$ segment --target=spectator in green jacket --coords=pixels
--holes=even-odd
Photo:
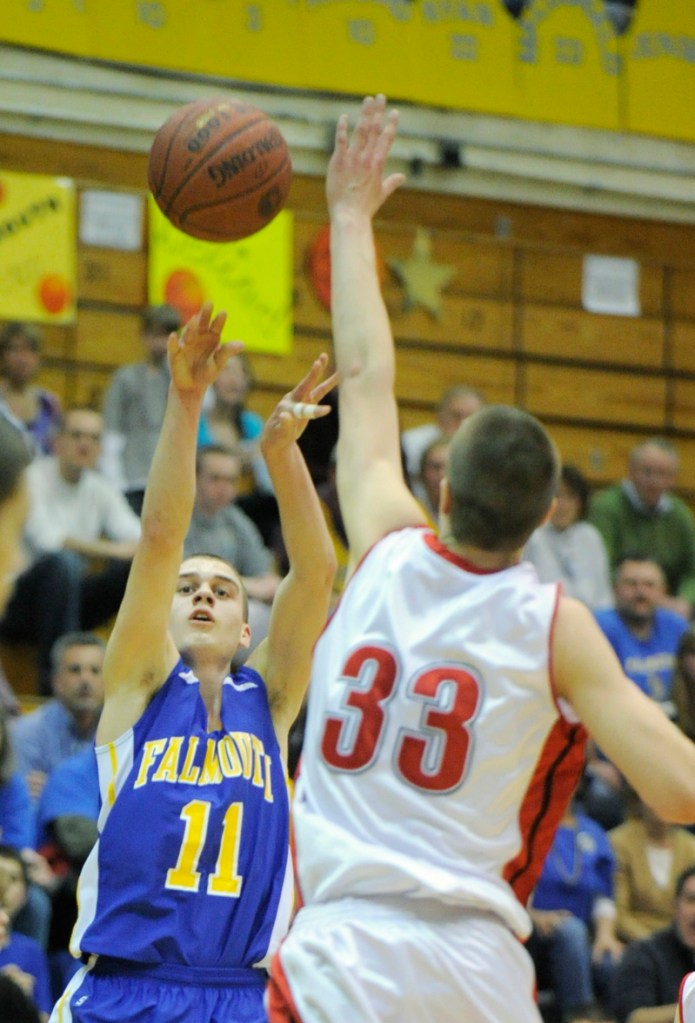
[[[590,502],[589,519],[603,536],[612,568],[627,554],[642,554],[658,562],[666,575],[667,591],[661,599],[662,606],[690,618],[695,604],[695,518],[686,503],[672,493],[678,473],[678,457],[675,449],[668,441],[654,437],[637,445],[630,453],[627,476],[622,482],[608,487],[595,494]]]

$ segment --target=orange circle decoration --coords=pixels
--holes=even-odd
[[[182,268],[172,271],[167,277],[164,287],[164,301],[179,312],[184,323],[197,313],[205,299],[205,293],[203,285],[197,275],[191,270]]]
[[[330,229],[330,225],[326,224],[318,232],[309,248],[308,257],[308,274],[315,294],[321,304],[330,312],[331,304]],[[383,285],[386,269],[377,247],[377,272],[380,285]]]
[[[56,315],[64,311],[70,301],[71,293],[69,284],[60,274],[48,273],[41,278],[38,285],[38,297],[41,305],[49,314]]]

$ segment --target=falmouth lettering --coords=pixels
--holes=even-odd
[[[144,745],[136,778],[132,786],[136,789],[151,783],[177,783],[198,786],[217,785],[227,778],[242,778],[254,786],[264,790],[264,799],[268,802],[273,802],[271,771],[272,759],[266,752],[262,740],[249,732],[230,732],[218,739],[209,736],[202,751],[199,737],[174,736],[146,741]]]

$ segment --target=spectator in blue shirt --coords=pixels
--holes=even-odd
[[[66,634],[56,641],[51,651],[53,697],[33,712],[21,716],[12,724],[12,737],[20,771],[26,777],[33,799],[38,799],[48,776],[61,760],[92,746],[103,703],[102,671],[104,652],[104,641],[94,633],[75,632]]]
[[[50,987],[48,966],[45,954],[37,942],[23,934],[13,931],[12,922],[26,902],[28,890],[28,878],[25,864],[18,849],[8,844],[0,844],[0,875],[2,879],[2,904],[10,919],[10,925],[0,936],[0,969],[4,975],[10,978],[37,1007],[42,1021],[47,1020],[53,1003]]]
[[[621,559],[616,568],[614,580],[615,608],[596,612],[596,619],[616,652],[625,673],[648,695],[662,704],[669,704],[677,649],[681,637],[688,627],[688,621],[679,614],[660,606],[660,599],[665,590],[665,579],[663,571],[657,562],[645,556],[631,555]]]

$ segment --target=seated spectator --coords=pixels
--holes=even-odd
[[[614,974],[612,1009],[619,1023],[672,1023],[676,1012],[680,986],[685,975],[691,971],[695,963],[695,865],[681,873],[677,881],[671,925],[639,941],[630,942]]]
[[[103,407],[105,430],[101,469],[113,485],[124,491],[133,510],[139,515],[141,510],[145,484],[164,413],[169,384],[169,373],[166,355],[169,334],[180,329],[181,321],[179,313],[169,306],[155,306],[145,309],[142,318],[142,342],[145,354],[143,361],[123,366],[116,370],[106,391]]]
[[[613,888],[614,857],[606,834],[597,823],[579,812],[573,804],[566,812],[557,831],[532,898],[529,911],[535,928],[526,946],[536,968],[540,986],[548,985],[554,993],[563,1022],[603,1018],[597,1010],[597,996],[608,998],[611,972],[622,951],[614,932],[615,908],[612,898]]]
[[[9,917],[9,924],[5,933],[0,936],[0,971],[17,985],[28,999],[37,1007],[42,1023],[48,1019],[53,1003],[49,979],[48,965],[45,954],[36,941],[13,930],[12,921],[26,902],[28,886],[26,867],[18,850],[9,844],[0,844],[0,875],[2,879],[3,907]]]
[[[441,436],[450,439],[458,427],[466,418],[485,404],[485,400],[481,393],[472,387],[459,384],[447,389],[442,395],[437,405],[435,422],[429,423],[406,430],[401,435],[401,443],[404,455],[407,473],[414,493],[421,501],[423,497],[422,488],[416,484],[425,448],[435,439]]]
[[[534,564],[541,582],[562,582],[565,594],[580,600],[593,610],[612,607],[613,598],[607,554],[601,535],[595,527],[586,521],[589,496],[589,485],[582,473],[575,466],[563,465],[557,495],[557,502],[549,521],[534,531],[526,546],[523,556]]]
[[[196,461],[196,499],[189,529],[184,545],[184,557],[203,552],[215,555],[233,564],[240,575],[249,599],[249,623],[251,630],[251,645],[247,653],[254,649],[267,633],[270,617],[270,607],[281,578],[274,567],[272,554],[265,546],[257,527],[235,503],[241,471],[241,459],[234,451],[219,444],[199,449]]]
[[[632,790],[628,797],[628,821],[608,833],[616,857],[615,898],[617,912],[616,931],[621,941],[627,942],[644,938],[667,926],[671,921],[676,883],[683,870],[695,864],[695,836],[682,827],[667,823],[642,802]]]
[[[33,939],[43,948],[47,948],[51,914],[50,898],[47,889],[53,886],[51,873],[46,860],[35,851],[36,827],[30,792],[25,778],[18,770],[6,712],[0,707],[0,841],[19,850],[31,880],[25,904],[14,920],[15,929]]]
[[[102,672],[105,645],[102,639],[94,633],[67,633],[55,643],[52,653],[53,667],[52,681],[53,697],[35,710],[16,719],[12,725],[12,737],[20,770],[27,780],[34,800],[38,800],[49,776],[58,764],[74,754],[86,749],[92,749],[104,698]]]
[[[602,534],[612,570],[628,554],[638,553],[655,560],[661,566],[666,576],[666,586],[659,595],[659,605],[689,618],[695,599],[695,520],[688,506],[672,492],[677,477],[678,461],[676,451],[667,440],[651,439],[640,444],[630,452],[627,476],[622,482],[601,490],[592,496],[589,508],[589,519]]]
[[[273,490],[267,468],[260,452],[259,442],[263,427],[263,418],[246,407],[246,401],[254,385],[249,359],[243,352],[228,361],[211,388],[209,403],[201,417],[199,441],[201,448],[212,444],[221,445],[239,452],[241,463],[243,491],[258,490],[271,494]]]
[[[661,598],[664,588],[664,577],[660,566],[650,558],[639,555],[625,555],[616,569],[614,583],[615,608],[596,611],[596,620],[614,649],[624,671],[643,691],[661,705],[670,718],[675,713],[671,698],[676,651],[681,637],[688,627],[687,621],[675,612],[661,606]],[[623,822],[625,792],[622,778],[613,765],[608,763],[594,744],[590,743],[587,752],[587,783],[584,795],[587,812],[609,830]]]
[[[120,604],[140,529],[140,521],[121,494],[94,469],[99,450],[102,427],[101,415],[86,408],[67,411],[55,443],[56,455],[34,460],[27,470],[30,505],[25,534],[31,564],[17,577],[14,591],[0,625],[0,635],[7,641],[28,641],[38,644],[39,692],[49,695],[51,674],[50,651],[55,640],[68,631],[93,628],[110,619]]]
[[[677,647],[672,694],[676,722],[684,733],[695,742],[695,632],[692,628],[684,632]]]
[[[37,455],[51,454],[60,420],[60,403],[56,394],[33,383],[41,367],[41,338],[37,328],[26,324],[13,322],[6,325],[0,333],[0,405],[8,418],[22,429],[30,440],[33,453]]]
[[[435,437],[426,447],[422,455],[417,478],[413,485],[417,485],[421,503],[433,528],[438,529],[439,513],[439,505],[441,482],[444,477],[446,468],[449,439],[442,437]]]
[[[617,565],[614,581],[615,608],[597,611],[596,619],[615,651],[626,675],[632,679],[645,693],[661,704],[672,714],[671,699],[676,653],[681,638],[688,627],[687,621],[679,614],[661,606],[661,599],[664,589],[664,574],[658,563],[646,556],[626,555]]]

